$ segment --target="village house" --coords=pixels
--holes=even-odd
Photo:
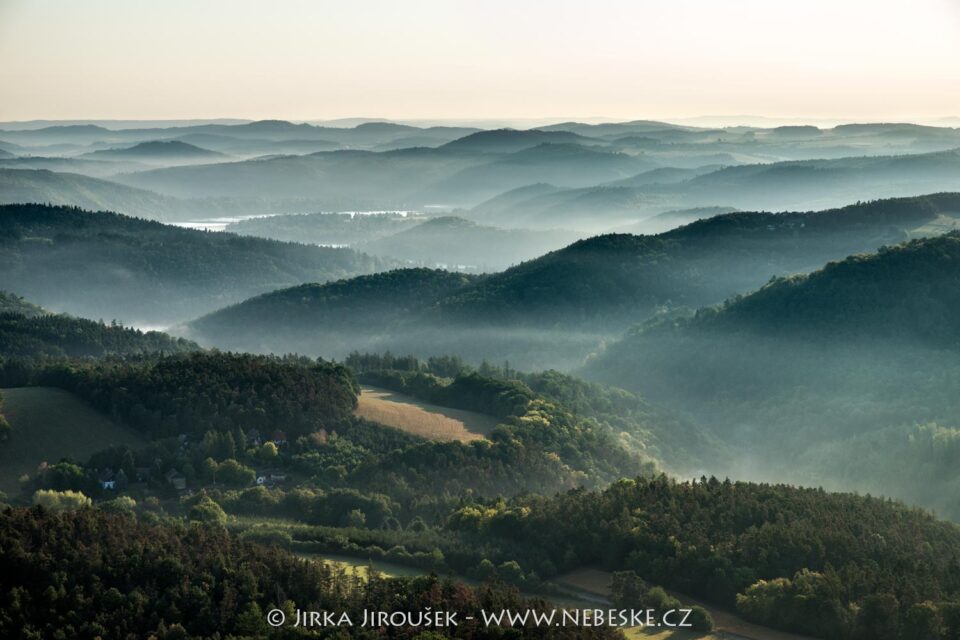
[[[164,476],[168,484],[174,487],[176,490],[181,491],[186,489],[186,477],[175,469],[170,469]]]
[[[287,481],[287,475],[282,471],[270,469],[257,471],[256,478],[256,484],[262,486],[271,486]]]
[[[106,468],[108,469],[101,470],[98,475],[98,482],[101,488],[105,490],[116,490],[116,475],[112,469]]]

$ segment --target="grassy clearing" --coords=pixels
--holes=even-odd
[[[23,474],[33,474],[41,462],[53,463],[67,456],[82,462],[92,454],[113,445],[145,446],[146,440],[137,432],[113,422],[68,392],[56,388],[33,387],[3,389],[4,406],[3,411],[13,428],[10,440],[0,446],[0,490],[12,495],[19,491],[19,477]]]
[[[467,442],[484,438],[493,430],[497,423],[496,418],[473,412],[448,408],[423,402],[409,396],[380,388],[363,386],[356,415],[362,418],[404,431],[430,440]]]

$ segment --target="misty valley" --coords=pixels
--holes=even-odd
[[[960,637],[960,132],[946,125],[873,124],[707,127],[647,120],[508,128],[371,121],[345,123],[262,121],[0,123],[0,610],[0,636],[14,638],[545,638],[938,640]],[[460,628],[277,629],[267,614],[335,610],[359,620],[365,611],[424,609],[476,615],[492,609],[644,609],[662,626]],[[670,610],[687,610],[689,626],[665,630]]]

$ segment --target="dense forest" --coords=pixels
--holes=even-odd
[[[611,568],[632,570],[645,579],[737,609],[747,617],[768,625],[828,639],[956,638],[960,632],[960,528],[938,521],[925,512],[881,499],[775,485],[709,480],[680,483],[660,477],[653,479],[622,480],[601,492],[574,491],[556,498],[528,497],[504,503],[463,507],[452,515],[447,528],[511,548],[514,556],[544,567],[547,560],[559,570],[595,563]]]
[[[644,414],[646,419],[618,421],[567,409],[562,402],[538,394],[521,382],[494,375],[486,376],[463,369],[446,379],[421,371],[363,370],[361,376],[442,404],[472,410],[496,417],[502,423],[487,439],[467,444],[426,441],[367,424],[353,416],[359,386],[348,368],[321,360],[196,351],[190,343],[170,342],[188,353],[143,348],[154,345],[137,332],[84,321],[94,330],[118,333],[126,338],[112,356],[95,360],[49,357],[56,342],[42,332],[54,316],[45,315],[30,319],[16,315],[18,326],[45,339],[21,344],[21,357],[2,362],[2,384],[54,386],[72,392],[103,413],[154,438],[190,438],[188,450],[133,451],[141,466],[156,467],[159,474],[172,467],[192,478],[211,456],[215,462],[257,464],[256,439],[283,441],[283,457],[276,459],[319,481],[321,486],[354,486],[373,491],[385,490],[409,500],[429,487],[454,496],[467,489],[483,495],[514,494],[534,488],[547,493],[580,485],[599,486],[622,476],[652,471],[657,465],[658,445],[651,435],[661,429],[655,412]],[[96,469],[120,467],[120,452],[102,464],[92,463],[63,483],[50,473],[41,474],[36,487],[96,491]],[[680,447],[678,439],[662,429],[662,441]],[[556,381],[554,387],[573,386],[573,381]]]
[[[478,277],[441,270],[418,268],[396,270],[323,284],[306,284],[264,294],[195,320],[189,324],[189,333],[206,342],[249,349],[273,348],[274,352],[283,352],[277,343],[299,344],[299,351],[309,347],[337,355],[339,351],[347,351],[359,340],[370,340],[383,331],[403,324],[412,315],[419,315],[423,307],[440,296],[474,281]]]
[[[960,235],[949,234],[882,249],[874,254],[852,256],[806,276],[776,279],[756,292],[698,312],[694,317],[650,322],[630,332],[622,342],[611,345],[586,366],[586,374],[596,379],[620,384],[668,406],[683,405],[694,419],[734,446],[748,444],[766,457],[751,463],[753,477],[786,479],[883,493],[918,502],[955,518],[960,512],[952,491],[958,481],[954,443],[958,405],[955,391],[960,375],[956,321],[960,303],[957,293],[960,282]]]
[[[490,437],[496,447],[509,451],[521,442],[524,448],[542,451],[576,472],[578,483],[593,484],[632,474],[628,470],[639,471],[642,467],[641,461],[631,455],[617,442],[611,429],[606,425],[577,417],[560,406],[535,393],[521,382],[488,377],[475,373],[466,373],[447,381],[428,373],[416,372],[370,371],[361,376],[360,381],[396,390],[445,406],[487,413],[503,421]],[[654,461],[647,460],[647,468],[651,469]]]
[[[297,558],[287,552],[242,541],[216,526],[142,522],[132,515],[88,509],[52,513],[39,507],[7,509],[0,516],[0,585],[7,597],[0,616],[0,634],[9,638],[83,638],[124,639],[133,637],[165,639],[207,638],[321,637],[330,638],[616,638],[617,632],[608,628],[485,628],[480,622],[480,609],[546,608],[545,602],[524,601],[513,588],[489,585],[473,588],[434,576],[418,578],[385,578],[375,574],[365,581],[325,564]],[[455,627],[361,627],[364,610],[421,612],[427,609],[459,612],[462,625]],[[349,615],[353,628],[293,628],[297,609],[335,612]],[[265,613],[274,609],[285,611],[289,622],[284,628],[271,629]]]
[[[957,194],[936,195],[862,203],[828,211],[780,214],[735,212],[706,219],[654,236],[611,234],[590,238],[495,274],[461,281],[460,285],[438,291],[434,277],[425,281],[420,296],[410,287],[419,272],[382,282],[397,287],[397,294],[410,294],[401,307],[394,307],[387,323],[376,312],[359,324],[341,321],[357,310],[372,281],[364,278],[337,283],[336,296],[304,295],[305,289],[281,290],[217,312],[189,325],[196,339],[225,348],[305,352],[326,357],[344,358],[350,350],[413,352],[422,357],[457,353],[475,362],[508,358],[524,369],[573,368],[604,341],[619,336],[624,329],[655,314],[675,314],[754,290],[772,278],[815,270],[827,262],[904,241],[912,234],[939,234],[933,222],[960,208]]]
[[[154,331],[144,332],[113,323],[107,324],[61,314],[45,314],[37,307],[18,298],[0,293],[0,304],[4,305],[0,312],[0,368],[6,369],[18,360],[81,358],[94,358],[110,355],[124,355],[154,353],[172,354],[195,350],[199,348],[195,343]],[[18,305],[7,305],[8,301],[15,301]],[[4,310],[15,307],[16,311]],[[4,384],[13,384],[12,379]]]
[[[576,606],[670,609],[697,598],[691,634],[657,629],[655,637],[694,637],[713,628],[712,615],[823,640],[960,640],[960,244],[960,129],[900,124],[771,127],[705,127],[649,121],[556,124],[525,130],[352,121],[321,125],[270,120],[107,125],[20,123],[0,126],[1,261],[0,314],[0,450],[7,456],[0,500],[0,637],[179,640],[245,638],[624,638],[610,627],[485,628],[477,619],[453,628],[272,628],[267,611],[334,610],[360,619],[364,611],[455,611],[464,618],[483,609]]]
[[[732,295],[752,290],[771,277],[814,269],[826,262],[907,239],[906,232],[923,226],[941,213],[960,210],[960,195],[940,194],[915,198],[883,200],[823,211],[802,213],[772,213],[738,212],[711,217],[655,236],[609,234],[587,239],[476,283],[439,301],[446,318],[479,318],[494,324],[547,325],[589,323],[620,327],[646,317],[660,305],[697,306],[719,302]]]
[[[346,249],[327,248],[185,229],[106,212],[88,212],[76,208],[35,205],[8,205],[0,207],[0,276],[7,287],[46,307],[88,317],[102,317],[153,324],[178,322],[269,290],[307,281],[323,281],[371,272],[387,267],[391,263]]]
[[[28,301],[24,298],[13,293],[4,291],[0,291],[0,313],[9,314],[17,314],[28,317],[35,317],[39,315],[47,314],[48,312],[40,306]]]
[[[103,361],[91,364],[67,364],[48,367],[40,373],[38,381],[72,391],[100,410],[155,437],[191,434],[199,437],[208,431],[232,432],[256,429],[268,434],[279,428],[292,438],[324,429],[332,429],[349,420],[355,407],[357,390],[350,374],[340,366],[326,362],[250,355],[197,352],[176,356]]]

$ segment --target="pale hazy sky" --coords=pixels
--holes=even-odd
[[[897,120],[960,116],[960,0],[199,0],[0,0],[0,120],[47,118],[186,118],[219,117],[317,119],[357,116],[401,118],[464,118],[602,116],[624,119],[746,113],[785,117]]]

